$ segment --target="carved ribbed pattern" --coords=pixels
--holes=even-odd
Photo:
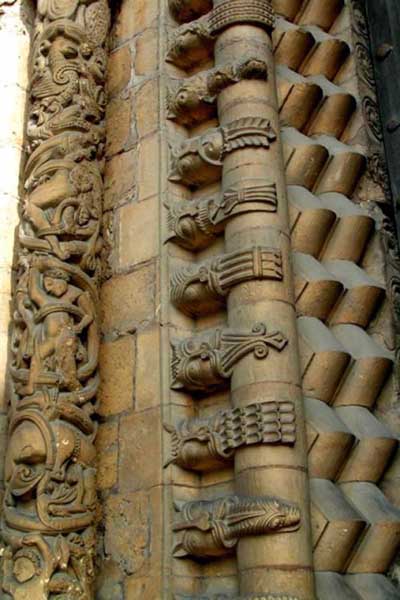
[[[18,271],[14,297],[14,313],[10,369],[13,381],[1,535],[4,543],[2,586],[8,597],[37,599],[64,598],[88,600],[93,596],[96,497],[95,472],[96,454],[94,444],[96,424],[93,418],[99,381],[98,366],[99,331],[98,312],[98,289],[101,273],[101,251],[102,185],[105,105],[104,84],[107,61],[106,41],[110,22],[107,0],[40,0],[37,5],[30,71],[30,103],[27,124],[27,159],[24,172],[24,194],[19,238]]]
[[[256,23],[258,26],[262,25],[268,28],[273,28],[275,21],[275,16],[269,0],[253,0],[250,4],[245,0],[224,0],[217,4],[210,16],[210,29],[212,34],[216,34],[220,31],[228,26],[240,23]]]
[[[368,253],[380,243],[373,212],[351,200],[358,197],[358,188],[371,144],[362,137],[362,126],[370,136],[378,122],[377,113],[371,112],[372,100],[360,98],[354,82],[359,45],[353,53],[349,47],[357,41],[335,22],[342,7],[340,2],[317,3],[311,0],[303,3],[275,0],[275,11],[297,24],[293,27],[282,24],[274,33],[275,51],[278,67],[281,123],[286,129],[286,150],[296,282],[296,302],[298,314],[309,449],[315,568],[320,599],[365,597],[366,592],[389,597],[398,593],[383,575],[387,572],[396,553],[400,531],[400,511],[389,502],[378,486],[391,462],[398,445],[396,433],[374,415],[374,409],[390,377],[393,367],[393,345],[383,315],[389,310],[382,259]],[[342,22],[349,17],[349,9],[343,9]],[[309,159],[314,162],[313,170],[308,169]],[[325,31],[317,35],[315,26]]]

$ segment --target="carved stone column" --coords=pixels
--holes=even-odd
[[[282,445],[238,448],[235,454],[235,476],[237,493],[251,496],[276,494],[301,506],[301,526],[295,531],[274,536],[247,537],[239,541],[237,554],[241,594],[246,594],[272,590],[283,591],[309,599],[314,597],[310,533],[307,466],[302,395],[293,290],[293,279],[290,261],[290,240],[285,175],[279,131],[278,108],[273,57],[271,47],[271,33],[274,23],[273,11],[268,2],[233,0],[216,0],[210,26],[214,34],[218,34],[215,46],[215,59],[217,68],[246,56],[254,56],[268,65],[267,80],[243,80],[222,90],[218,98],[218,113],[222,128],[241,118],[244,129],[257,121],[270,131],[270,147],[255,143],[253,147],[242,147],[224,157],[222,180],[223,191],[237,186],[244,190],[256,182],[264,186],[273,186],[276,194],[274,210],[248,213],[232,217],[227,223],[225,230],[226,250],[239,252],[250,245],[273,247],[282,257],[282,281],[259,279],[238,283],[229,294],[227,308],[229,326],[237,328],[247,328],[256,320],[265,320],[269,328],[281,331],[288,343],[282,352],[271,352],[267,361],[255,361],[247,357],[234,366],[231,382],[231,400],[234,407],[244,408],[255,402],[270,401],[294,402],[296,407],[297,439],[294,446]]]
[[[110,17],[107,0],[38,0],[30,68],[30,102],[26,135],[28,154],[24,174],[24,193],[19,239],[18,274],[14,295],[11,369],[13,389],[9,414],[10,423],[5,472],[5,495],[2,516],[2,537],[6,546],[3,557],[3,589],[7,597],[41,599],[59,597],[82,600],[91,598],[94,571],[96,498],[94,441],[96,426],[94,419],[98,382],[98,287],[101,275],[102,159],[104,140],[104,84],[107,56],[106,46]]]

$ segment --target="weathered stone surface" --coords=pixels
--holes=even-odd
[[[99,413],[103,416],[115,415],[133,408],[134,396],[135,356],[135,339],[131,336],[125,336],[115,341],[103,343],[100,350],[99,362],[101,373],[101,382],[99,390],[99,394],[100,404]]]
[[[115,276],[102,287],[102,318],[103,330],[106,332],[117,331],[124,332],[133,330],[141,323],[154,318],[155,304],[156,300],[155,296],[156,292],[155,270],[153,265],[147,265],[129,274]]]

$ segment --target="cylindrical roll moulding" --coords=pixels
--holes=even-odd
[[[107,57],[106,43],[110,19],[108,0],[38,0],[34,27],[29,76],[30,101],[26,134],[27,159],[24,172],[24,194],[19,235],[18,269],[15,290],[10,364],[13,386],[9,416],[10,424],[5,469],[5,491],[2,515],[1,537],[4,543],[2,588],[8,598],[46,599],[60,595],[70,598],[91,599],[94,570],[96,495],[95,472],[96,454],[94,444],[96,425],[92,417],[96,407],[96,394],[99,382],[98,367],[99,330],[98,305],[102,245],[101,234],[105,95],[104,86]]]
[[[253,57],[268,63],[268,81],[245,80],[223,90],[218,99],[219,116],[222,127],[241,120],[242,136],[252,137],[256,128],[268,128],[272,134],[269,147],[259,147],[254,136],[254,145],[238,145],[235,151],[226,155],[223,164],[223,190],[236,185],[243,189],[253,186],[256,182],[276,186],[276,212],[250,212],[233,218],[227,223],[225,236],[227,252],[239,251],[248,246],[266,246],[275,248],[282,254],[283,276],[282,281],[256,280],[240,283],[231,290],[228,300],[228,326],[239,329],[252,327],[255,322],[264,322],[270,333],[280,332],[289,342],[281,352],[270,352],[267,360],[258,360],[252,356],[246,357],[234,367],[231,386],[231,399],[234,407],[244,407],[256,401],[292,401],[296,404],[297,440],[293,447],[283,445],[246,447],[238,449],[235,455],[236,493],[247,496],[262,496],[275,495],[297,504],[301,511],[301,525],[296,531],[240,539],[237,552],[241,594],[263,592],[292,594],[303,600],[309,600],[314,597],[305,434],[295,312],[293,294],[293,279],[290,263],[290,239],[285,176],[280,139],[274,64],[271,48],[270,27],[264,22],[249,22],[247,11],[257,13],[257,7],[269,3],[251,0],[241,5],[235,22],[231,22],[221,29],[215,45],[216,66],[220,67],[243,56]],[[214,3],[216,12],[228,3],[222,0]],[[239,8],[240,2],[234,2]]]

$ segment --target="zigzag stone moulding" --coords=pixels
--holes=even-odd
[[[267,80],[268,71],[266,62],[254,57],[243,57],[240,61],[207,71],[185,80],[172,81],[168,93],[167,102],[168,118],[176,121],[185,126],[190,126],[216,116],[216,102],[218,94],[226,87],[245,79]]]
[[[276,184],[263,179],[245,179],[230,188],[226,189],[221,196],[194,201],[181,201],[168,204],[168,224],[169,232],[168,239],[190,250],[198,250],[207,246],[214,237],[223,230],[225,222],[232,217],[249,212],[276,212],[278,204],[277,189]]]
[[[270,347],[279,352],[281,352],[289,342],[282,332],[276,331],[268,333],[266,325],[262,323],[257,323],[250,332],[238,332],[227,329],[217,329],[208,334],[184,340],[171,342],[172,351],[171,370],[172,381],[171,387],[176,390],[183,389],[197,391],[209,392],[224,385],[227,379],[229,379],[236,363],[252,352],[255,358],[263,359],[268,357]]]
[[[296,440],[296,421],[294,403],[281,401],[283,402],[259,402],[242,408],[228,409],[217,412],[214,416],[207,418],[195,418],[181,421],[177,426],[165,425],[165,429],[171,434],[171,457],[166,465],[173,463],[190,470],[207,471],[223,467],[227,461],[231,461],[237,448],[258,444],[294,444]]]
[[[184,184],[189,186],[196,187],[218,181],[221,176],[223,161],[227,154],[241,148],[269,148],[272,142],[276,141],[276,135],[269,120],[261,118],[248,117],[236,120],[223,127],[211,129],[201,136],[192,138],[179,146],[171,149],[171,164],[170,181]]]
[[[211,558],[225,556],[232,554],[240,539],[245,537],[294,531],[300,527],[301,515],[297,505],[274,497],[257,498],[234,496],[229,496],[212,501],[196,501],[183,504],[175,503],[175,507],[178,514],[173,529],[178,538],[174,548],[174,556],[180,558],[190,556],[194,558]]]
[[[96,451],[93,444],[96,428],[92,415],[95,411],[98,374],[99,327],[98,320],[98,286],[100,275],[104,117],[105,104],[104,83],[107,58],[106,43],[110,20],[107,0],[38,0],[30,73],[31,104],[27,124],[28,156],[24,174],[25,193],[19,239],[20,245],[12,340],[11,372],[14,384],[5,470],[5,491],[1,532],[5,546],[3,558],[3,590],[13,598],[70,598],[88,600],[93,597],[92,584],[94,572],[95,537],[94,520],[97,503],[95,480]]]
[[[211,313],[213,309],[217,310],[232,287],[249,280],[266,279],[282,281],[283,277],[282,255],[280,251],[274,248],[253,248],[219,256],[208,263],[191,266],[175,272],[172,277],[170,283],[172,303],[183,312],[191,316]]]

